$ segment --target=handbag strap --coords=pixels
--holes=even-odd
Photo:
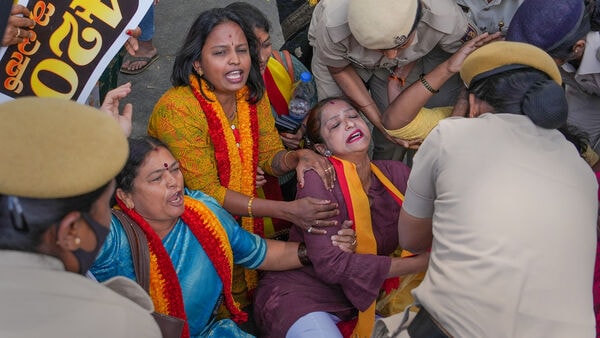
[[[130,245],[136,279],[137,283],[147,292],[149,292],[150,268],[150,256],[147,239],[141,228],[126,214],[122,210],[112,209],[112,213],[119,219],[126,234]]]

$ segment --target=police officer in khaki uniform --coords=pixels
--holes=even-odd
[[[386,0],[321,0],[315,8],[309,30],[309,40],[314,50],[312,69],[316,80],[319,99],[333,96],[346,95],[356,103],[374,126],[374,159],[403,159],[404,148],[397,146],[383,130],[381,122],[381,113],[389,104],[387,89],[390,73],[396,80],[404,68],[409,69],[401,79],[405,86],[417,80],[422,73],[426,73],[454,53],[464,42],[477,35],[478,31],[454,0],[416,0],[408,1]],[[453,104],[461,84],[456,77],[456,81],[449,81],[441,88],[430,88],[437,93],[427,104],[431,107]]]
[[[475,23],[475,24],[481,32],[487,32],[491,34],[500,31],[503,33],[507,32],[510,22],[517,9],[524,0],[456,0],[456,2],[467,14],[470,20]]]
[[[82,337],[97,338],[162,337],[161,332],[151,314],[154,308],[152,301],[144,289],[131,279],[120,277],[110,280],[104,286],[83,276],[93,263],[108,234],[111,214],[109,204],[115,188],[114,177],[125,165],[129,151],[127,141],[122,129],[114,120],[121,121],[126,130],[131,130],[131,114],[127,107],[122,116],[118,111],[119,95],[112,91],[104,113],[93,108],[64,99],[54,98],[24,97],[0,104],[0,153],[4,155],[0,170],[0,270],[2,274],[0,285],[0,337]]]

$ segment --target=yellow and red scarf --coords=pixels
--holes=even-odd
[[[377,245],[372,226],[371,219],[370,206],[367,194],[364,190],[354,163],[333,156],[329,158],[336,171],[337,177],[348,212],[349,217],[354,223],[353,227],[356,233],[357,244],[356,253],[377,255]],[[375,301],[364,311],[359,311],[358,319],[357,323],[352,332],[351,337],[356,338],[370,337],[375,321]],[[403,194],[399,191],[387,177],[371,162],[371,170],[381,182],[396,201],[401,205],[404,198]]]
[[[256,170],[258,163],[258,118],[256,104],[248,103],[248,88],[244,87],[236,94],[237,106],[237,123],[236,128],[239,134],[235,133],[221,106],[205,81],[200,84],[195,76],[190,76],[190,86],[206,117],[210,136],[214,149],[219,178],[222,185],[234,191],[242,193],[248,196],[256,196]],[[242,217],[242,227],[246,230],[264,238],[264,227],[262,218]],[[257,273],[253,270],[245,269],[246,285],[250,291],[257,287]],[[200,93],[200,85],[202,85],[202,92],[209,96],[210,102]]]
[[[266,68],[263,77],[267,94],[271,105],[278,115],[289,115],[289,103],[293,89],[293,67],[290,54],[283,52],[286,57],[287,68],[283,65],[282,60],[278,51],[274,51],[271,57],[268,59]],[[267,182],[261,188],[257,189],[257,193],[260,198],[265,198],[273,200],[283,200],[283,196],[281,190],[278,178],[267,174],[266,173],[265,178]],[[264,233],[267,238],[272,238],[282,233],[286,233],[291,226],[291,223],[283,220],[265,217],[263,218],[264,226]]]
[[[293,89],[293,80],[283,64],[278,61],[274,57],[270,57],[263,75],[265,86],[271,104],[278,115],[289,115],[289,101],[290,101]]]
[[[227,308],[232,315],[232,319],[239,323],[246,322],[248,317],[245,312],[241,311],[238,305],[233,299],[231,290],[232,284],[233,255],[227,234],[222,227],[219,220],[213,212],[203,203],[185,195],[184,199],[185,209],[181,217],[205,251],[212,263],[223,284],[224,303]],[[143,231],[147,239],[150,258],[150,278],[149,293],[152,299],[156,312],[180,318],[186,321],[182,337],[190,337],[186,316],[182,293],[177,275],[168,253],[164,247],[161,240],[145,219],[134,210],[127,208],[121,200],[116,198],[118,205]]]

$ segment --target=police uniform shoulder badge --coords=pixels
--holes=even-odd
[[[467,26],[467,27],[466,31],[464,35],[461,39],[461,42],[464,43],[472,39],[477,36],[477,30],[470,22]]]

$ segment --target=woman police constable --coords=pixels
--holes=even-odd
[[[399,221],[400,246],[415,253],[432,248],[428,270],[425,280],[412,292],[421,309],[407,330],[411,337],[420,337],[415,332],[424,329],[434,330],[441,336],[533,337],[592,337],[595,333],[592,288],[596,244],[597,198],[597,183],[593,173],[576,150],[583,144],[563,129],[567,118],[567,106],[559,70],[551,57],[539,48],[524,43],[501,41],[483,46],[467,57],[460,72],[469,92],[469,119],[459,118],[445,119],[430,133],[416,155]],[[377,323],[374,336],[382,337],[382,326]]]
[[[0,283],[0,337],[38,337],[42,336],[81,337],[161,337],[160,332],[150,313],[153,309],[144,309],[101,285],[82,276],[93,262],[107,234],[110,217],[109,201],[115,188],[114,177],[124,165],[128,151],[127,142],[119,125],[110,117],[92,108],[62,99],[40,98],[22,98],[0,105],[0,152],[3,156],[3,163],[0,168],[0,268],[3,274]],[[138,292],[137,298],[147,297],[142,289],[130,281],[114,280]]]

